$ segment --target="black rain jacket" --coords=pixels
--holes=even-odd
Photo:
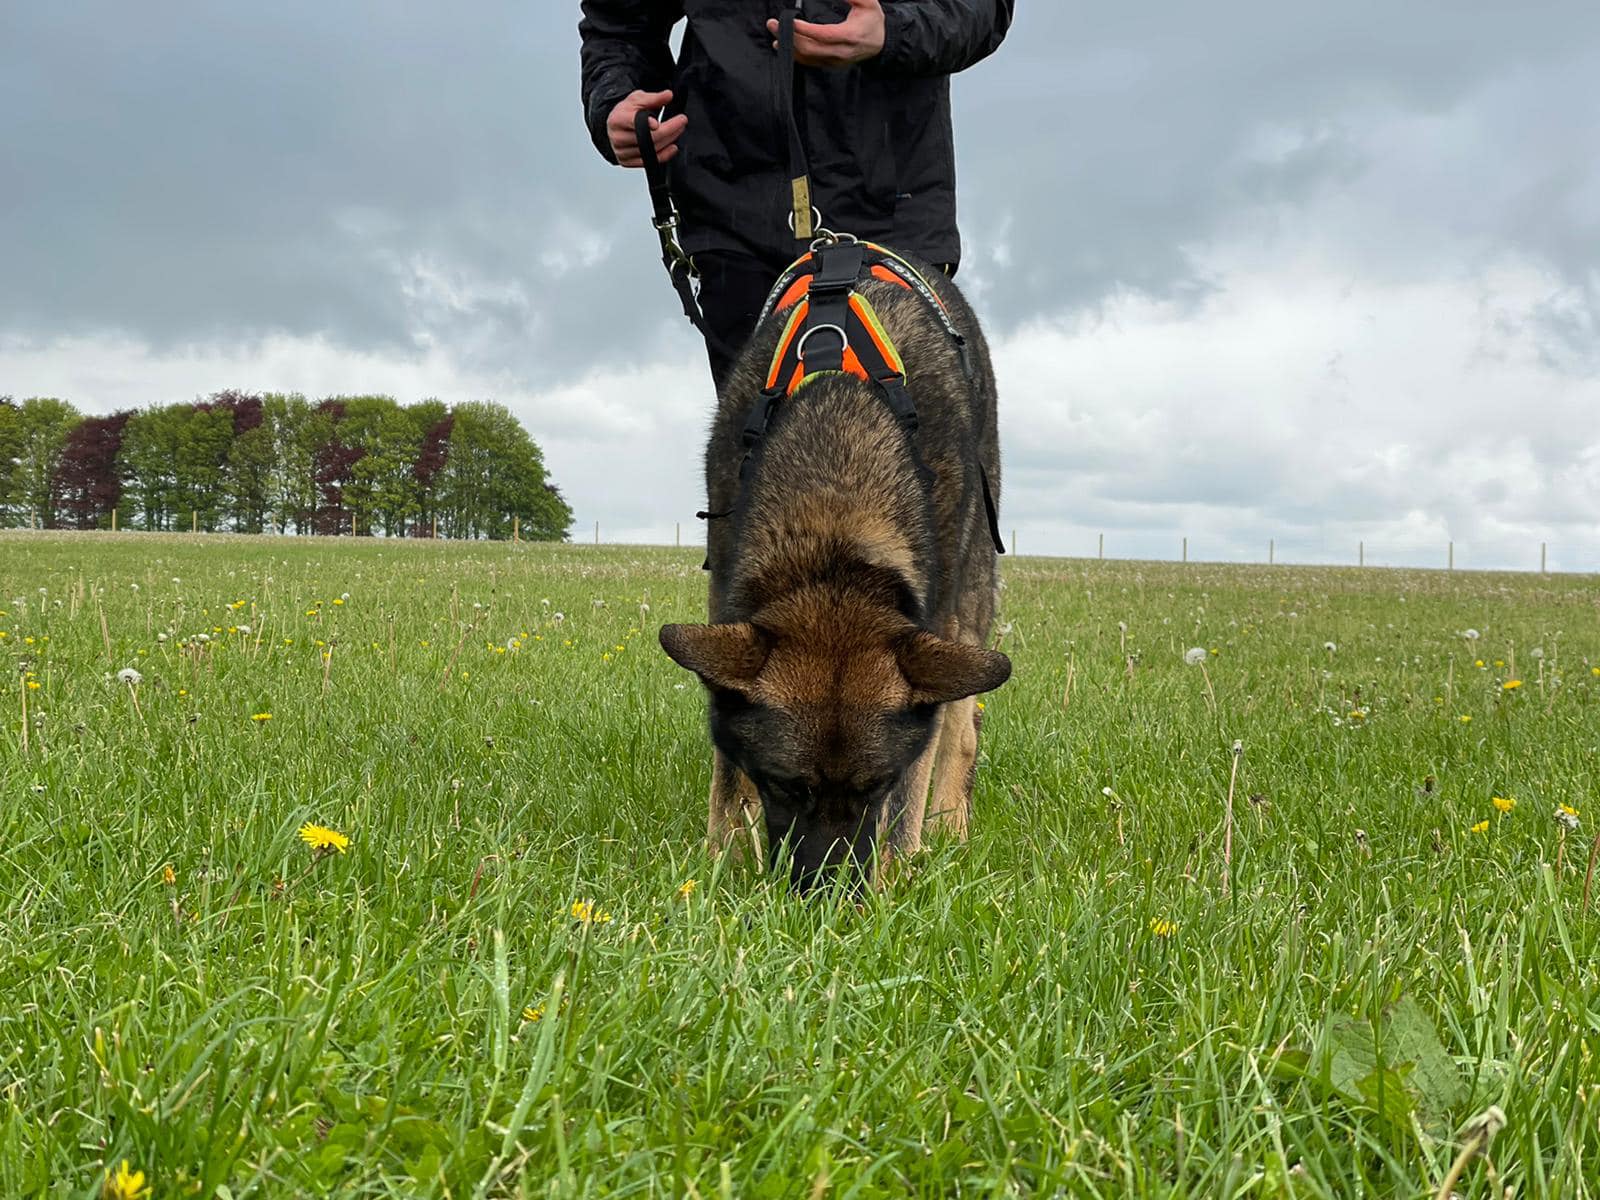
[[[674,90],[674,100],[666,115],[688,114],[688,126],[668,170],[686,252],[737,249],[782,264],[797,256],[788,223],[790,208],[787,126],[776,101],[774,52],[765,23],[785,6],[781,0],[583,0],[580,24],[583,102],[591,135],[602,155],[614,162],[605,123],[614,106],[634,90]],[[838,71],[803,68],[805,104],[798,120],[809,158],[814,201],[827,228],[892,243],[895,248],[937,263],[959,262],[949,78],[996,50],[1011,24],[1015,0],[883,0],[887,34],[879,58],[855,68]],[[848,0],[806,0],[803,18],[820,24],[844,19]],[[674,24],[688,19],[676,64],[668,40]]]

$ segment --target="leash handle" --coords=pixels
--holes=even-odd
[[[816,235],[815,210],[813,206],[809,166],[796,115],[804,103],[804,76],[797,73],[795,61],[795,22],[801,13],[797,3],[783,9],[778,19],[777,69],[775,73],[775,107],[783,125],[789,149],[791,204],[790,222],[796,241],[809,245]]]
[[[657,114],[648,109],[640,109],[636,115],[634,127],[656,221],[659,227],[661,222],[673,219],[675,215],[671,204],[667,176],[654,147],[652,123]]]

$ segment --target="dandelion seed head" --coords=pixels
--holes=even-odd
[[[116,678],[120,683],[131,686],[136,686],[143,682],[143,675],[133,667],[125,667],[117,672]]]
[[[1189,666],[1196,666],[1202,664],[1208,657],[1207,649],[1200,647],[1192,647],[1184,652],[1183,659],[1184,663]]]

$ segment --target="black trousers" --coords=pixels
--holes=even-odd
[[[709,332],[706,343],[713,379],[719,390],[732,365],[752,335],[761,309],[777,277],[790,265],[790,261],[768,262],[752,255],[735,252],[715,251],[695,255],[694,262],[700,276],[699,300]],[[954,277],[957,264],[939,264],[947,276]]]

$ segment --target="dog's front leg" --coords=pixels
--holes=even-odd
[[[934,830],[951,834],[961,841],[967,839],[978,744],[978,727],[981,720],[975,696],[946,704],[942,710],[933,787],[932,811],[928,817]]]
[[[713,855],[719,855],[731,848],[736,861],[748,845],[752,863],[762,861],[758,830],[760,806],[758,793],[749,778],[718,750],[714,752],[709,809],[708,842]],[[748,833],[748,839],[741,837],[740,833]]]
[[[891,792],[887,804],[887,829],[884,843],[891,858],[905,857],[920,851],[931,776],[941,738],[944,710],[942,706],[935,720],[935,726],[927,747],[906,772]]]

